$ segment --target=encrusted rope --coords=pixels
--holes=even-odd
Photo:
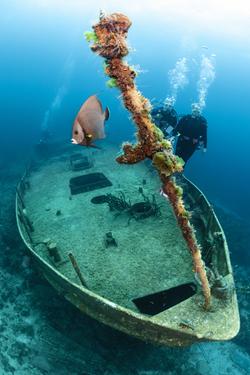
[[[126,41],[127,33],[131,23],[128,17],[119,13],[115,13],[110,15],[101,15],[99,22],[93,26],[94,33],[86,33],[87,40],[92,41],[91,50],[105,58],[105,73],[110,77],[109,86],[112,87],[116,86],[121,90],[123,101],[125,106],[131,113],[134,121],[137,127],[137,144],[133,145],[126,143],[123,146],[123,154],[116,159],[120,163],[125,163],[129,164],[136,163],[149,157],[158,171],[160,177],[163,184],[162,188],[163,192],[167,195],[172,206],[178,222],[191,253],[194,265],[194,272],[198,273],[200,278],[205,299],[205,308],[210,309],[211,294],[204,264],[201,257],[200,247],[196,238],[194,229],[189,221],[190,215],[184,205],[182,188],[177,185],[174,177],[170,177],[177,172],[182,172],[183,168],[183,161],[173,154],[172,146],[170,142],[163,138],[163,134],[152,121],[150,114],[151,104],[138,90],[134,82],[136,75],[135,70],[126,63],[122,58],[129,53]]]

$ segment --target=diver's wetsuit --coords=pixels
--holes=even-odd
[[[175,137],[175,135],[180,134],[177,141],[176,146],[175,154],[183,159],[185,164],[193,154],[198,147],[202,144],[205,149],[207,146],[207,121],[203,116],[199,116],[185,115],[180,120],[172,133]]]
[[[151,114],[156,125],[160,128],[164,135],[166,137],[170,136],[172,131],[176,127],[177,123],[177,115],[176,111],[172,108],[157,107],[152,110]]]

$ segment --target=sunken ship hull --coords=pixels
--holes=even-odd
[[[56,290],[82,312],[101,322],[136,338],[159,345],[174,346],[188,346],[195,342],[229,340],[238,333],[240,324],[237,300],[227,244],[223,230],[213,209],[202,192],[190,181],[183,176],[176,176],[185,193],[185,204],[192,213],[192,223],[195,228],[198,240],[202,248],[202,256],[210,275],[212,287],[212,307],[210,311],[204,310],[204,303],[200,281],[193,271],[191,256],[176,221],[169,202],[159,194],[160,181],[149,163],[145,162],[125,168],[113,161],[118,150],[116,146],[108,144],[106,151],[84,149],[81,153],[72,151],[72,147],[57,146],[57,152],[45,150],[45,157],[37,159],[26,172],[17,187],[16,202],[16,215],[19,232],[34,262],[41,273]]]

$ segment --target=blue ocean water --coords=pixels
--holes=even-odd
[[[85,1],[2,0],[0,6],[0,80],[1,84],[0,97],[0,167],[3,171],[10,165],[24,165],[40,137],[42,128],[46,127],[52,132],[52,139],[63,139],[70,143],[72,122],[83,101],[90,95],[98,94],[103,103],[110,108],[111,117],[107,125],[107,139],[113,142],[121,142],[133,139],[135,130],[128,113],[123,106],[117,88],[110,89],[105,85],[109,77],[104,76],[101,58],[93,54],[83,36],[83,32],[91,29],[91,25],[98,17],[100,9],[110,12],[125,12],[133,22],[128,36],[131,52],[128,57],[129,64],[139,65],[141,72],[136,80],[137,86],[153,104],[164,100],[171,92],[169,73],[179,59],[185,57],[188,69],[186,75],[189,82],[183,89],[179,89],[175,106],[179,114],[190,113],[192,103],[198,101],[199,91],[197,87],[201,72],[202,57],[213,58],[215,78],[207,88],[203,113],[208,122],[208,153],[196,152],[186,167],[185,174],[203,190],[210,201],[240,223],[239,227],[245,228],[237,237],[231,224],[227,225],[229,237],[233,239],[236,252],[236,243],[242,241],[248,246],[244,238],[248,229],[250,206],[249,190],[250,178],[250,150],[249,146],[250,130],[249,92],[250,82],[250,66],[249,31],[247,19],[249,12],[248,2],[241,0],[237,6],[233,6],[224,1],[216,6],[214,1],[192,2],[188,5],[183,1],[139,1],[135,3],[131,1],[96,1],[92,3]],[[241,242],[239,247],[246,252]]]
[[[208,151],[205,156],[198,152],[188,166],[186,172],[211,198],[247,220],[250,207],[249,192],[249,181],[250,177],[248,140],[250,132],[249,124],[248,93],[250,80],[249,71],[249,49],[246,42],[248,32],[236,17],[235,23],[218,29],[213,25],[202,24],[202,16],[208,22],[212,22],[213,17],[204,16],[205,6],[197,9],[197,15],[187,10],[187,20],[180,11],[180,18],[178,22],[178,11],[174,14],[176,19],[169,19],[171,15],[171,3],[169,8],[161,2],[154,7],[146,6],[144,11],[139,2],[133,13],[133,7],[110,5],[111,11],[125,9],[133,22],[128,38],[130,45],[135,49],[128,57],[129,63],[140,66],[142,71],[137,80],[138,87],[148,99],[163,100],[170,92],[168,73],[175,65],[178,58],[187,57],[188,75],[189,83],[184,89],[179,91],[176,103],[176,109],[179,114],[189,113],[191,103],[198,100],[197,83],[199,79],[201,56],[215,54],[215,80],[207,90],[206,103],[203,113],[208,122]],[[99,11],[105,3],[91,6],[84,2],[76,1],[70,5],[63,1],[48,2],[44,1],[3,1],[1,5],[1,96],[0,101],[2,117],[1,148],[2,157],[14,156],[32,147],[39,137],[42,124],[48,112],[48,125],[53,131],[55,137],[70,137],[71,123],[81,103],[92,93],[98,93],[103,102],[109,105],[112,115],[107,132],[110,138],[123,140],[130,137],[134,131],[128,114],[118,98],[119,92],[115,89],[111,90],[106,88],[101,59],[93,55],[83,37],[83,31],[91,29],[91,21],[98,18]],[[223,16],[218,21],[218,27],[223,25]],[[213,10],[210,4],[208,12]]]

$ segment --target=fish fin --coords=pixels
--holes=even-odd
[[[82,127],[82,131],[84,135],[84,139],[85,139],[87,143],[90,143],[92,138],[93,138],[92,134],[85,132],[87,131],[83,128]]]
[[[95,98],[97,103],[99,104],[101,112],[103,111],[102,106],[102,104],[98,97],[95,95],[94,96]]]
[[[91,142],[91,141],[93,137],[91,134],[85,132],[86,145],[87,147],[91,147],[99,149],[103,149],[102,148],[92,143]]]
[[[93,137],[92,135],[85,132],[86,146],[89,147],[98,147],[96,146],[91,143],[93,138]]]
[[[91,143],[87,146],[90,147],[95,148],[101,150],[102,150],[102,148],[92,143]]]
[[[108,107],[107,106],[104,112],[104,120],[107,121],[109,119],[110,115],[110,111]]]
[[[85,137],[87,141],[92,141],[90,140],[94,137],[90,134],[87,134],[85,131]]]
[[[82,111],[97,111],[102,113],[102,105],[100,101],[97,97],[96,95],[92,95],[85,101],[80,109],[80,113]]]

